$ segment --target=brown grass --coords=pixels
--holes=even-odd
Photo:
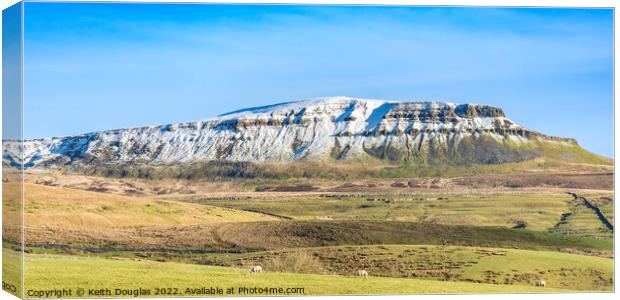
[[[239,222],[273,220],[277,218],[261,214],[211,206],[139,197],[130,197],[58,187],[54,187],[31,184],[24,184],[24,221],[28,228],[46,228],[78,230],[107,230],[112,228],[141,226],[186,225],[228,222]],[[15,187],[16,183],[4,183],[3,188],[8,191],[19,192]]]
[[[279,256],[273,256],[263,262],[263,267],[266,271],[273,272],[302,273],[308,273],[321,274],[325,273],[325,268],[318,258],[302,250],[294,250]]]
[[[612,172],[592,173],[582,173],[528,172],[508,174],[481,175],[455,178],[452,182],[457,185],[467,186],[476,188],[493,187],[523,188],[540,187],[548,187],[574,189],[613,190],[613,170]]]
[[[409,244],[422,244],[476,246],[567,251],[595,255],[608,255],[611,249],[610,242],[584,240],[531,231],[492,227],[462,226],[449,226],[440,224],[378,221],[314,221],[310,222],[289,221],[265,222],[221,223],[199,225],[167,226],[113,227],[105,230],[97,229],[71,229],[44,227],[35,229],[26,227],[26,245],[94,252],[119,251],[135,251],[181,253],[226,252],[239,252],[339,245]]]

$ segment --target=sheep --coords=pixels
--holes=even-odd
[[[258,265],[257,266],[253,266],[250,271],[250,273],[261,273],[262,271],[262,266]]]
[[[535,286],[540,287],[544,287],[546,286],[546,282],[544,280],[540,280],[535,282]]]
[[[359,270],[356,272],[356,276],[361,277],[368,278],[368,276],[369,276],[367,271],[365,270]]]

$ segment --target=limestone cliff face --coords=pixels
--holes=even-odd
[[[26,167],[57,167],[69,164],[105,163],[110,164],[137,162],[160,164],[211,160],[289,162],[299,160],[326,159],[346,160],[372,158],[406,162],[485,163],[498,163],[518,161],[541,155],[532,145],[547,143],[573,145],[575,140],[547,136],[520,126],[508,119],[500,108],[484,105],[431,102],[404,102],[337,97],[330,97],[240,110],[202,121],[97,132],[68,137],[28,140],[23,143],[23,162]],[[3,164],[15,165],[22,161],[19,154],[20,144],[15,144],[4,148]]]

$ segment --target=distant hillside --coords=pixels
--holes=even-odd
[[[25,168],[59,168],[70,167],[74,170],[103,166],[147,165],[151,166],[215,162],[282,163],[316,161],[358,161],[377,160],[408,165],[444,165],[461,166],[512,163],[543,157],[565,161],[601,164],[609,164],[610,160],[591,153],[580,147],[574,139],[548,136],[525,128],[510,120],[500,108],[484,105],[435,102],[406,102],[360,99],[345,97],[331,97],[239,110],[203,121],[97,132],[67,137],[30,140],[24,142],[23,161],[20,157],[17,144],[5,141],[3,164],[17,166],[23,163]]]

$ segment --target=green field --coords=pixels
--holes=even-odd
[[[123,259],[110,259],[44,255],[26,255],[26,290],[41,290],[65,288],[74,290],[78,288],[90,289],[115,288],[134,290],[138,288],[149,289],[153,295],[155,288],[177,288],[180,293],[184,293],[186,288],[219,287],[225,288],[234,287],[236,292],[239,287],[264,287],[303,288],[303,294],[310,295],[347,294],[414,294],[437,293],[482,293],[533,292],[556,292],[562,290],[554,288],[539,288],[532,286],[523,286],[501,285],[461,282],[451,282],[431,280],[376,277],[365,279],[349,276],[302,274],[272,272],[266,271],[260,274],[250,274],[247,269],[186,264],[167,262],[139,261]],[[243,296],[237,293],[232,296]]]
[[[548,287],[586,291],[611,290],[613,274],[613,259],[547,251],[541,251],[455,246],[411,245],[373,245],[369,246],[332,246],[243,253],[216,253],[185,257],[189,263],[248,268],[254,265],[261,265],[266,271],[277,272],[306,273],[337,275],[352,275],[357,270],[364,269],[374,276],[401,278],[417,278],[438,280],[526,286],[533,286],[537,280],[546,280]],[[175,259],[174,257],[155,254],[148,258],[155,260]]]
[[[387,220],[437,223],[441,224],[512,227],[522,223],[530,230],[547,230],[557,224],[562,214],[573,209],[572,196],[565,194],[465,194],[446,193],[446,194],[374,195],[339,195],[261,198],[237,200],[217,200],[206,199],[198,202],[205,204],[242,210],[261,212],[288,217],[298,220]],[[587,223],[593,223],[586,219]]]
[[[570,211],[565,220],[552,229],[552,232],[564,234],[568,234],[574,236],[593,237],[603,239],[613,239],[613,233],[604,226],[598,219],[591,209],[584,207],[586,206],[574,206]],[[609,210],[613,211],[613,207],[601,207],[603,212],[607,211],[609,213]],[[613,214],[608,214],[612,216]]]
[[[2,281],[5,283],[15,287],[15,291],[5,288],[4,290],[17,296],[21,296],[20,293],[22,285],[21,283],[22,275],[22,266],[21,268],[22,260],[22,253],[6,248],[3,244],[2,253]]]

